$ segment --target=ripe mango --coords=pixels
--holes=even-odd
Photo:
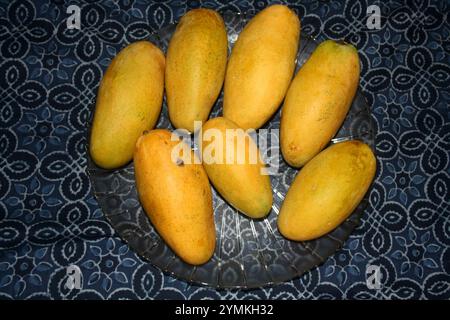
[[[352,45],[329,40],[321,43],[312,54],[296,75],[288,90],[282,110],[280,128],[281,148],[284,159],[293,167],[301,167],[323,149],[336,133],[342,124],[354,98],[358,86],[360,70],[357,50]]]
[[[169,43],[167,54],[167,63],[165,79],[168,108],[170,120],[175,127],[186,129],[190,132],[194,132],[194,121],[206,121],[223,85],[227,59],[227,35],[223,19],[216,11],[208,9],[194,9],[185,14],[181,19]]]
[[[241,33],[232,51],[227,68],[224,89],[223,115],[234,122],[240,127],[246,129],[250,128],[258,129],[274,114],[280,105],[285,95],[294,72],[296,55],[298,50],[300,31],[300,22],[296,14],[286,6],[280,5],[272,5],[263,10],[250,20]]]
[[[376,159],[370,147],[362,142],[355,140],[335,144],[322,151],[302,168],[290,187],[282,205],[277,222],[280,233],[288,239],[299,241],[305,241],[320,237],[336,228],[340,224],[352,213],[363,198],[373,180],[376,168]]]
[[[155,126],[161,110],[164,88],[164,77],[165,59],[161,50],[148,41],[140,41],[129,45],[119,52],[107,69],[101,82],[98,92],[90,140],[90,154],[93,160],[98,166],[108,169],[112,169],[125,165],[132,159],[135,146],[137,140],[144,130],[149,130]]]
[[[213,212],[211,188],[205,171],[201,164],[189,163],[184,163],[178,159],[172,159],[172,151],[179,142],[171,140],[171,133],[164,129],[157,129],[143,135],[137,140],[134,158],[136,185],[140,200],[144,209],[157,231],[173,251],[182,259],[189,264],[198,265],[207,262],[213,254],[215,246],[215,229]],[[191,156],[195,157],[191,149]]]
[[[270,212],[272,204],[272,193],[270,180],[256,144],[250,136],[243,130],[230,120],[222,117],[218,117],[207,121],[202,128],[202,151],[203,157],[202,162],[205,169],[211,182],[224,199],[239,211],[252,218],[261,218],[265,216]]]

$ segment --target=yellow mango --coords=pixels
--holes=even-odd
[[[154,227],[169,246],[179,257],[189,264],[198,265],[207,262],[213,254],[215,247],[215,230],[213,213],[211,188],[205,171],[201,164],[189,163],[184,163],[178,159],[172,159],[172,151],[179,142],[171,140],[171,133],[164,129],[156,129],[143,135],[137,140],[134,158],[136,185],[140,200]],[[194,157],[193,151],[190,156]]]
[[[170,120],[175,127],[186,129],[190,132],[194,132],[194,121],[206,121],[223,85],[227,59],[227,35],[223,19],[216,11],[208,9],[194,9],[185,14],[181,19],[169,43],[167,54],[167,63],[165,79],[167,101]]]
[[[263,10],[250,20],[241,33],[233,48],[227,68],[224,89],[223,115],[234,122],[240,127],[245,129],[252,128],[256,129],[261,127],[276,111],[284,98],[295,69],[295,61],[299,43],[300,31],[300,22],[296,14],[286,6],[280,5],[272,5]]]
[[[108,169],[112,169],[125,165],[132,159],[135,146],[137,140],[144,130],[148,130],[154,127],[158,119],[161,110],[164,88],[164,80],[165,58],[161,50],[148,41],[140,41],[129,45],[119,52],[107,69],[101,82],[98,92],[90,140],[90,154],[93,160],[98,166]]]
[[[202,161],[204,167],[211,182],[224,199],[239,211],[252,218],[261,218],[265,216],[270,212],[272,204],[272,193],[270,180],[256,144],[250,136],[243,130],[230,120],[222,117],[218,117],[207,121],[202,128],[202,152],[203,156]]]
[[[321,43],[312,54],[296,75],[288,90],[282,110],[280,128],[281,148],[284,159],[292,166],[301,167],[323,149],[336,133],[342,124],[354,98],[358,86],[360,70],[357,50],[352,45],[329,40]]]
[[[333,230],[347,218],[355,209],[363,198],[373,180],[376,168],[376,159],[370,147],[362,142],[355,140],[335,144],[325,149],[305,165],[298,174],[290,187],[282,205],[277,222],[280,233],[288,239],[299,241],[305,241],[320,237]]]

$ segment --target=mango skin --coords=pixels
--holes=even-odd
[[[167,100],[170,120],[175,127],[186,129],[190,132],[194,132],[194,121],[206,121],[213,106],[221,90],[224,81],[227,58],[228,41],[224,21],[218,13],[209,9],[194,9],[185,14],[181,19],[170,41],[167,53],[167,63],[165,80]]]
[[[90,154],[93,160],[97,165],[106,169],[113,169],[125,165],[132,159],[135,146],[137,140],[144,130],[148,130],[154,127],[158,119],[161,110],[164,88],[164,79],[165,57],[161,50],[148,41],[137,41],[121,50],[108,67],[101,82],[98,93],[90,140]]]
[[[259,152],[255,143],[251,137],[245,133],[245,163],[237,163],[237,139],[228,139],[234,147],[234,152],[235,156],[232,163],[225,163],[226,159],[226,129],[238,129],[237,125],[228,119],[221,117],[208,120],[202,127],[202,135],[203,165],[211,182],[224,199],[239,211],[251,218],[263,218],[270,212],[273,200],[270,179],[268,175],[262,173],[267,171],[260,157],[256,163],[249,163],[249,156],[250,144]],[[222,153],[221,164],[215,163],[207,163],[206,148],[214,142],[205,140],[205,133],[210,129],[216,129],[221,132],[224,149]]]
[[[302,66],[289,87],[282,110],[280,126],[280,132],[281,148],[284,159],[293,167],[301,167],[311,159],[325,147],[336,133],[342,124],[354,98],[358,86],[360,70],[357,50],[351,44],[342,44],[329,40],[321,43],[316,49],[306,63]]]
[[[333,230],[340,224],[355,210],[370,186],[376,172],[376,159],[370,147],[362,142],[355,140],[334,144],[321,152],[303,167],[296,177],[289,190],[282,205],[277,222],[280,233],[288,239],[299,241],[306,241],[320,237]]]
[[[284,98],[295,69],[295,61],[298,49],[300,33],[300,22],[296,14],[286,6],[280,5],[272,5],[263,10],[250,20],[244,28],[235,44],[230,57],[225,78],[223,116],[231,120],[244,129],[253,128],[258,130],[275,113]]]
[[[215,245],[215,227],[214,223],[211,188],[205,171],[201,164],[178,164],[171,161],[172,148],[177,145],[178,141],[171,141],[171,133],[164,129],[157,129],[141,136],[136,143],[134,158],[136,185],[141,203],[145,211],[158,232],[173,251],[186,262],[193,265],[199,265],[208,261],[214,253]]]

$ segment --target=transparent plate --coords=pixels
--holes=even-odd
[[[94,164],[87,153],[88,161],[88,172],[96,198],[106,218],[119,235],[138,255],[164,272],[191,283],[205,285],[217,288],[254,288],[272,285],[290,280],[321,264],[337,250],[341,247],[356,226],[368,202],[368,194],[350,217],[332,232],[316,240],[305,242],[296,242],[285,239],[278,232],[276,222],[280,207],[297,170],[287,165],[283,160],[277,142],[276,147],[268,150],[267,158],[274,155],[280,158],[278,174],[271,177],[274,199],[274,204],[268,217],[262,220],[252,220],[239,213],[229,205],[213,189],[213,201],[217,239],[215,253],[210,261],[200,266],[192,266],[185,263],[176,256],[160,237],[153,227],[139,202],[135,186],[133,163],[114,171],[103,170]],[[360,139],[374,147],[374,129],[367,103],[359,89],[343,125],[331,143],[352,139]],[[226,13],[223,17],[227,27],[230,50],[237,39],[240,32],[251,16],[246,14]],[[317,41],[302,33],[297,59],[297,70],[306,61],[317,45]],[[158,31],[149,40],[158,45],[165,51],[176,26],[174,23]],[[167,107],[165,101],[157,127],[173,129],[168,118]],[[263,128],[268,129],[278,129],[280,122],[280,109]],[[214,106],[210,118],[222,115],[222,94]]]

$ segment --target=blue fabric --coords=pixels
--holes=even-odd
[[[286,1],[301,17],[303,31],[321,40],[345,38],[358,47],[362,64],[361,87],[371,106],[377,130],[376,144],[378,160],[377,175],[362,222],[343,248],[322,265],[300,278],[272,288],[250,291],[218,291],[208,288],[192,286],[165,275],[136,256],[117,236],[104,218],[92,194],[92,188],[85,172],[86,160],[84,152],[86,123],[101,76],[114,55],[127,43],[147,37],[150,32],[176,20],[189,9],[200,6],[233,11],[257,11],[267,6],[269,1],[188,1],[161,1],[149,3],[142,0],[71,2],[41,0],[32,2],[27,0],[11,1],[1,0],[0,8],[0,298],[51,298],[56,299],[81,298],[219,298],[232,299],[251,298],[288,299],[311,298],[450,298],[450,181],[449,177],[450,123],[450,55],[450,21],[448,1],[374,1],[381,9],[381,30],[369,30],[366,25],[368,1]],[[65,289],[66,267],[72,264],[79,265],[82,275],[82,290]],[[381,290],[368,289],[366,282],[366,265],[380,265],[383,276]],[[79,4],[82,11],[81,31],[67,31],[68,4]]]

